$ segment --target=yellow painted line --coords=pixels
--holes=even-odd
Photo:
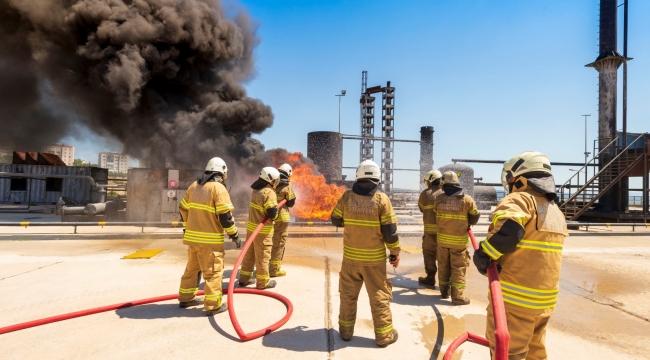
[[[609,227],[610,225],[610,223],[606,223],[606,227]]]
[[[310,226],[314,224],[313,223],[312,221],[308,221],[307,224],[308,225]]]
[[[98,226],[102,226],[102,227],[106,225],[106,222],[98,222]]]
[[[241,225],[245,225],[247,223],[243,221],[239,221],[240,226]]]
[[[164,249],[146,249],[142,250],[139,250],[131,254],[125,256],[121,259],[149,259],[164,251]]]
[[[21,221],[20,226],[25,226],[25,227],[29,226],[30,222],[22,222]]]
[[[411,254],[421,253],[423,252],[422,249],[420,249],[414,246],[404,245],[400,245],[401,250]]]
[[[179,222],[177,221],[173,222],[171,222],[171,225],[174,226],[178,226],[179,224]]]

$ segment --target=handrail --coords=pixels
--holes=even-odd
[[[579,175],[581,171],[585,168],[589,166],[590,163],[595,161],[599,157],[601,153],[607,149],[607,148],[618,140],[618,137],[616,137],[601,150],[590,160],[584,165],[574,173],[574,175],[569,178],[562,186],[561,188],[563,188],[568,184],[570,184],[573,178]]]
[[[597,173],[590,179],[586,181],[584,185],[565,201],[560,207],[565,207],[566,209],[566,204],[572,201],[586,188],[598,178],[604,171],[608,170],[613,163],[618,160],[621,155],[625,152],[642,137],[648,133],[644,133],[640,135],[625,148],[622,150]],[[606,146],[599,154],[607,148]],[[619,138],[617,138],[613,141],[615,141]],[[565,183],[563,186],[567,184]]]

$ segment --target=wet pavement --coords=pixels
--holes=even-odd
[[[196,358],[246,359],[251,358],[304,359],[375,359],[380,358],[441,359],[449,343],[466,330],[483,336],[487,301],[487,280],[470,267],[466,294],[473,301],[469,306],[459,307],[439,298],[439,290],[420,286],[416,280],[422,275],[421,240],[416,237],[402,237],[404,248],[401,264],[395,274],[389,266],[388,273],[393,285],[393,319],[400,336],[398,342],[384,349],[376,347],[367,295],[361,291],[355,336],[351,342],[343,342],[337,333],[338,301],[338,273],[341,264],[342,238],[323,229],[294,228],[287,247],[284,266],[289,276],[278,279],[278,287],[272,290],[287,296],[294,304],[294,315],[281,329],[262,338],[243,343],[238,339],[226,313],[206,318],[201,308],[181,309],[172,301],[139,306],[65,321],[1,335],[0,344],[4,359],[45,358],[49,359]],[[43,238],[70,238],[71,240],[33,240],[28,228],[16,237],[4,229],[0,246],[0,327],[49,316],[127,301],[175,293],[185,264],[186,253],[176,230],[152,230],[159,238],[142,239],[141,229],[112,229],[103,235],[122,234],[121,239],[101,240],[102,233],[90,240],[73,234],[54,234],[40,231]],[[650,329],[650,236],[591,236],[570,236],[565,245],[559,302],[548,329],[547,344],[550,359],[650,359],[650,343],[646,340]],[[245,331],[252,331],[277,321],[286,311],[282,304],[270,298],[248,295],[236,295],[236,312]],[[489,359],[487,348],[466,342],[454,359]],[[152,259],[122,260],[123,256],[138,250],[154,248],[166,249]],[[239,252],[227,243],[225,282]],[[298,237],[302,233],[315,237]]]

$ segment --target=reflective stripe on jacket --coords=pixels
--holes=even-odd
[[[371,265],[382,264],[386,262],[386,248],[392,254],[398,255],[400,251],[399,240],[391,244],[385,243],[381,230],[381,225],[397,224],[397,220],[390,200],[386,194],[380,191],[371,196],[363,196],[347,190],[341,197],[332,211],[332,217],[343,219],[344,237],[343,262],[361,265]]]
[[[431,234],[437,234],[436,215],[434,209],[434,205],[436,197],[444,191],[438,187],[429,187],[423,191],[420,195],[418,203],[419,208],[423,215],[424,233]]]
[[[280,183],[275,190],[277,198],[277,202],[281,202],[281,201],[286,199],[288,201],[296,198],[295,193],[291,184],[286,184]],[[290,215],[289,208],[285,205],[279,209],[279,216],[277,222],[283,222],[287,223],[290,222]]]
[[[555,203],[531,189],[522,189],[523,191],[513,192],[501,200],[493,213],[487,239],[481,243],[482,250],[493,259],[498,261],[502,268],[500,279],[506,310],[523,312],[534,315],[550,315],[554,310],[558,295],[562,252],[564,240],[568,235],[565,218]],[[524,228],[523,238],[518,242],[514,251],[504,255],[489,241],[509,219],[516,222]]]
[[[434,204],[434,210],[436,214],[437,232],[437,236],[438,246],[449,248],[466,248],[469,242],[467,230],[469,226],[468,219],[468,215],[474,215],[478,214],[478,209],[473,199],[468,195],[446,195],[443,190],[435,199]]]
[[[267,216],[265,211],[270,208],[275,207],[278,205],[276,194],[271,186],[269,185],[259,190],[253,190],[251,197],[247,227],[247,238]],[[259,234],[272,235],[274,231],[273,221],[270,221],[265,224]]]
[[[189,187],[180,203],[179,209],[181,216],[185,223],[186,227],[183,239],[184,244],[189,245],[223,246],[224,242],[224,231],[230,234],[234,234],[238,231],[234,225],[226,229],[223,228],[219,220],[218,215],[232,211],[234,208],[232,204],[228,193],[224,185],[220,182],[211,181],[200,186],[196,181]]]

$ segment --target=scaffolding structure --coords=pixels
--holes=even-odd
[[[377,86],[367,88],[367,71],[363,71],[360,103],[361,105],[361,132],[360,155],[360,162],[367,160],[374,160],[374,141],[379,139],[374,138],[374,119],[375,115],[374,110],[375,97],[371,95],[377,93],[382,93],[382,135],[381,139],[382,143],[381,160],[380,166],[383,191],[387,193],[392,193],[393,189],[394,153],[394,107],[395,87],[391,87],[390,81],[388,81],[385,87]]]

